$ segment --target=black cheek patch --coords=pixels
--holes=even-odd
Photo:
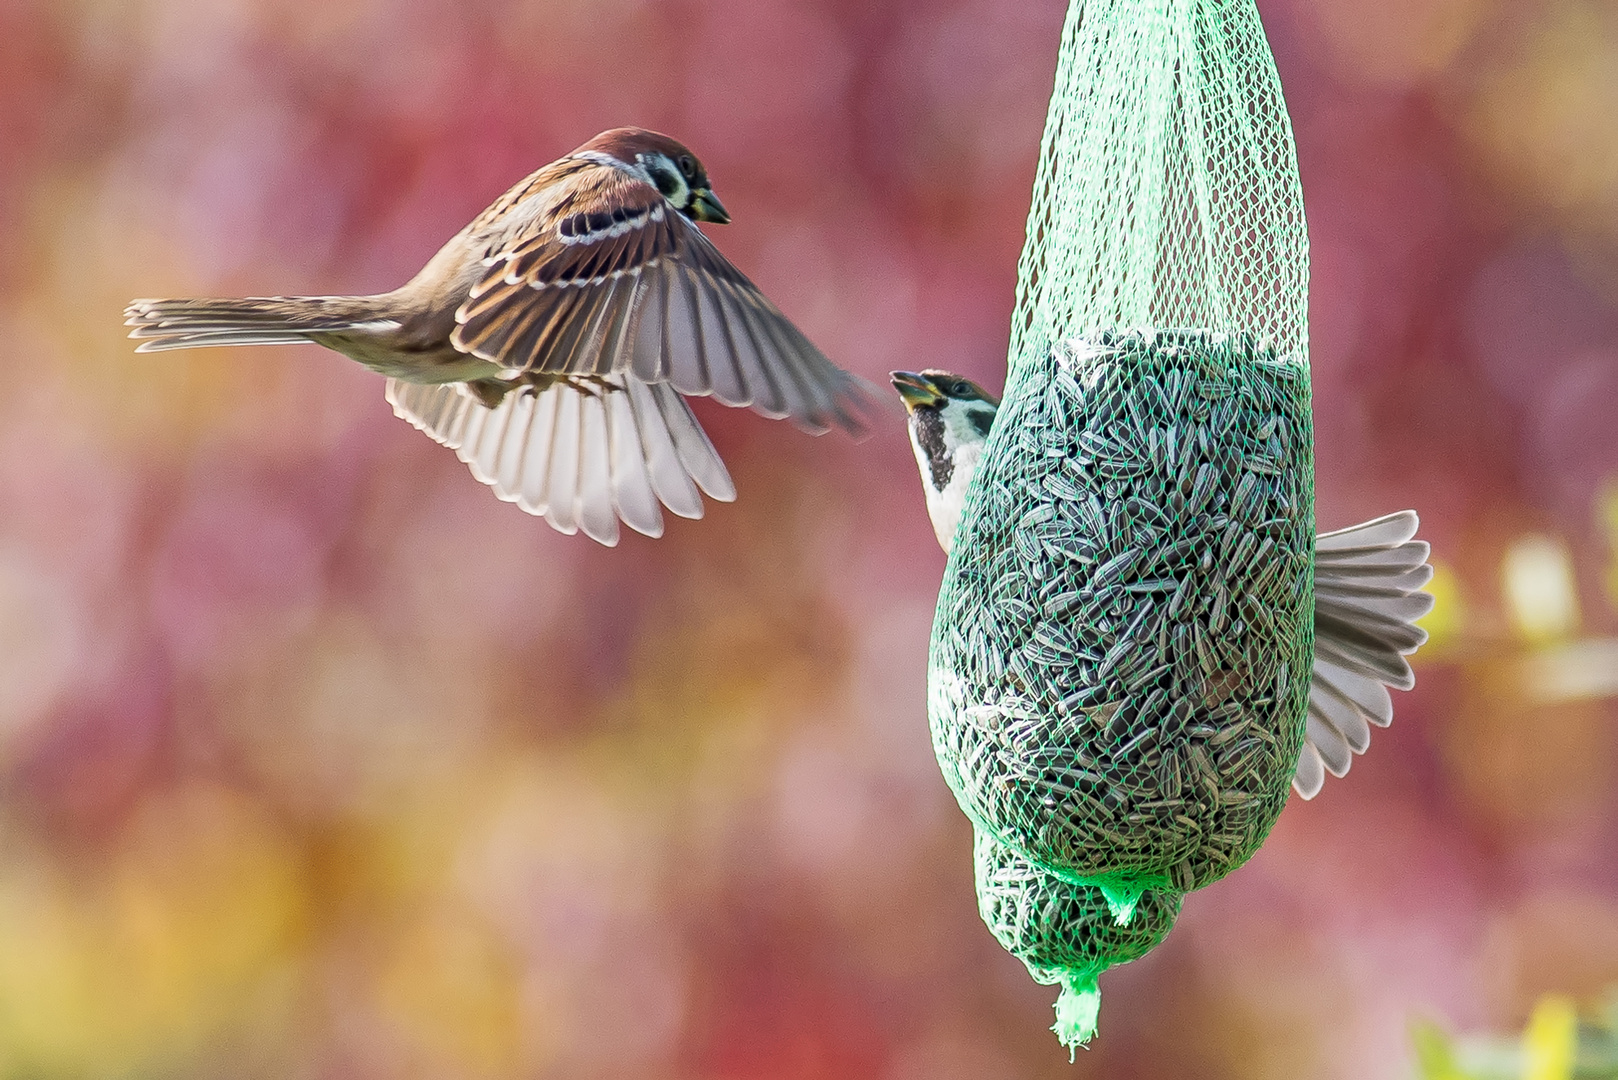
[[[928,461],[931,482],[935,491],[942,492],[948,485],[953,475],[954,463],[944,444],[944,423],[937,407],[922,407],[915,410],[913,417],[917,441]]]
[[[993,410],[975,409],[970,413],[968,418],[973,427],[980,436],[987,437],[991,428],[995,414]]]
[[[666,198],[671,200],[679,191],[682,184],[681,179],[661,169],[651,170],[652,177],[660,193]]]

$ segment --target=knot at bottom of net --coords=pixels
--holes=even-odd
[[[1166,937],[1180,909],[1182,894],[1168,889],[1152,889],[1139,893],[1132,906],[1119,907],[1099,885],[1074,883],[1043,870],[981,829],[975,832],[975,869],[980,914],[1001,945],[1024,962],[1036,982],[1063,987],[1057,1006],[1056,1031],[1065,1046],[1081,1046],[1095,1034],[1100,1001],[1097,978],[1105,969],[1142,957]]]
[[[1064,982],[1055,1007],[1056,1021],[1052,1028],[1063,1045],[1072,1050],[1087,1043],[1097,1032],[1100,1003],[1100,991],[1093,975]]]

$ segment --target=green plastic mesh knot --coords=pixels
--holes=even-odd
[[[1138,958],[1160,943],[1170,930],[1181,905],[1181,894],[1168,889],[1140,893],[1128,920],[1120,920],[1100,887],[1075,885],[1042,870],[980,829],[975,835],[975,867],[980,914],[1001,945],[1022,960],[1036,982],[1064,987],[1057,1006],[1056,1030],[1065,1046],[1081,1045],[1094,1035],[1100,1000],[1097,976],[1107,967]]]

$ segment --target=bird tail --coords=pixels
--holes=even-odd
[[[197,347],[296,343],[310,340],[310,334],[339,332],[363,327],[380,328],[387,320],[379,320],[375,297],[322,296],[318,297],[254,297],[250,298],[134,300],[125,310],[125,325],[132,327],[129,337],[140,340],[138,353]]]
[[[1428,543],[1414,539],[1419,523],[1414,511],[1405,511],[1317,537],[1315,564],[1315,659],[1311,682],[1306,742],[1292,783],[1302,797],[1311,798],[1322,787],[1325,773],[1345,776],[1353,757],[1368,749],[1372,727],[1387,727],[1394,715],[1388,688],[1409,690],[1415,679],[1406,657],[1427,641],[1427,632],[1415,624],[1433,607],[1434,597],[1420,590],[1433,576]]]

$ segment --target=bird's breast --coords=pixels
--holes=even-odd
[[[933,523],[937,539],[947,555],[951,550],[954,536],[964,510],[967,492],[981,456],[982,444],[968,444],[957,447],[952,457],[952,466],[943,477],[943,487],[936,487],[931,483],[926,485],[929,515]]]

